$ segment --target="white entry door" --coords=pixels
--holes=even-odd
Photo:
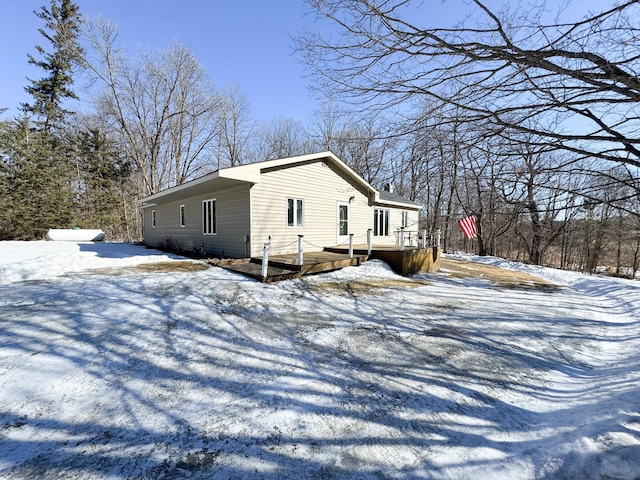
[[[337,218],[338,222],[338,243],[340,244],[348,241],[349,235],[349,203],[339,203],[338,206]]]

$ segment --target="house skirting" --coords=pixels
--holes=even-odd
[[[376,258],[381,260],[388,264],[396,273],[403,275],[418,273],[431,273],[439,271],[441,262],[441,253],[440,248],[435,246],[419,247],[406,247],[403,251],[396,247],[378,247],[374,246],[371,251],[369,258]],[[356,246],[353,251],[355,255],[367,254],[368,250],[366,246]],[[329,247],[324,250],[341,253],[349,250],[343,247]]]

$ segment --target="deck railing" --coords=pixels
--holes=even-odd
[[[417,231],[406,230],[403,227],[395,232],[396,236],[396,245],[401,251],[408,247],[440,247],[440,229],[430,233],[425,229]],[[269,241],[263,244],[262,271],[261,272],[263,278],[267,278],[269,258],[271,243],[271,236],[269,236]],[[297,243],[298,245],[298,254],[297,261],[298,265],[303,265],[304,259],[304,242],[304,235],[298,235]],[[349,257],[353,259],[354,253],[354,235],[350,234],[348,238]],[[368,255],[371,255],[373,240],[373,231],[369,228],[367,235]],[[292,244],[296,243],[295,240]]]
[[[396,237],[396,245],[402,250],[406,247],[440,247],[440,229],[438,229],[434,232],[429,232],[425,229],[421,230],[409,230],[402,228],[394,232]]]
[[[271,243],[271,236],[269,236],[269,241],[263,244],[263,251],[261,275],[266,279],[268,275],[268,268]],[[298,235],[297,244],[297,264],[301,266],[304,264],[304,235]],[[349,234],[348,239],[348,254],[350,259],[354,259],[354,234]],[[369,255],[371,252],[371,236],[368,232],[367,236],[369,243]]]

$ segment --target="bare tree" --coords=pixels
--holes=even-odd
[[[269,122],[265,122],[256,136],[256,143],[254,147],[255,161],[259,161],[283,158],[310,153],[312,150],[312,145],[308,134],[305,127],[298,121],[287,118],[279,118]]]
[[[341,145],[339,149],[342,159],[361,176],[368,182],[372,184],[389,183],[393,181],[387,168],[390,159],[389,155],[395,143],[395,139],[386,134],[376,120],[370,117],[359,121],[359,122],[345,128],[338,133],[337,143]]]
[[[423,203],[426,207],[423,217],[429,230],[446,227],[447,217],[451,212],[447,210],[448,203],[446,199],[456,185],[457,157],[456,152],[461,144],[457,134],[459,125],[451,124],[443,127],[441,112],[430,101],[419,108],[421,113],[412,123],[409,133],[400,136],[392,154],[391,166],[396,183],[407,198]],[[393,130],[400,132],[407,129],[401,124],[394,123]]]
[[[501,190],[502,179],[507,173],[509,166],[497,152],[504,149],[504,145],[495,142],[495,138],[480,140],[482,136],[482,130],[473,130],[465,132],[466,148],[462,151],[459,157],[460,162],[455,190],[455,195],[461,209],[460,216],[473,213],[477,219],[477,254],[482,255],[496,255],[496,240],[512,226],[514,218],[513,212],[508,209]]]
[[[246,97],[236,85],[223,90],[222,100],[218,122],[218,160],[222,166],[235,166],[245,164],[249,153],[247,148],[255,129],[255,122],[251,115],[250,103]]]
[[[91,76],[101,90],[96,102],[96,109],[100,115],[110,119],[138,172],[142,183],[141,194],[148,195],[168,187],[180,184],[191,178],[211,163],[207,150],[213,145],[216,133],[216,120],[221,100],[211,80],[188,48],[182,43],[174,42],[168,50],[155,53],[142,53],[139,58],[127,59],[123,51],[116,44],[118,32],[116,26],[102,19],[93,23],[87,34],[92,54],[85,65]]]
[[[339,137],[339,132],[344,129],[349,122],[350,114],[334,103],[326,103],[321,106],[320,111],[315,114],[313,118],[313,122],[310,128],[310,134],[315,144],[321,151],[331,151],[341,157],[337,149],[335,140]]]
[[[562,149],[583,158],[591,157],[640,168],[640,118],[638,114],[640,51],[639,35],[640,1],[628,0],[579,17],[570,18],[570,9],[558,10],[556,18],[550,14],[551,7],[542,0],[525,11],[515,12],[506,7],[499,11],[491,9],[488,1],[447,2],[450,11],[468,11],[468,17],[454,25],[434,25],[423,19],[427,3],[408,0],[307,0],[321,18],[328,19],[338,27],[338,35],[305,33],[295,39],[318,90],[353,99],[372,108],[388,108],[423,96],[447,104],[457,112],[453,122],[464,121],[491,125],[504,134],[526,134],[540,146]],[[565,128],[556,129],[560,120]]]
[[[511,183],[512,178],[514,188],[505,199],[509,204],[514,206],[517,213],[526,212],[528,222],[520,224],[516,231],[524,242],[528,256],[527,261],[532,264],[539,265],[543,264],[547,250],[562,233],[565,226],[564,222],[557,221],[561,213],[565,212],[565,205],[571,203],[572,198],[567,198],[567,184],[570,178],[570,174],[565,174],[553,166],[557,163],[552,153],[536,151],[524,142],[512,146],[515,152],[514,161],[514,175],[509,175],[504,183]]]
[[[324,150],[330,150],[345,162],[368,182],[374,184],[393,182],[393,173],[389,167],[392,154],[396,154],[395,147],[398,143],[398,139],[394,133],[386,131],[380,120],[370,116],[357,116],[338,107],[334,104],[324,105],[316,118],[316,122],[312,130],[312,137],[315,145]]]

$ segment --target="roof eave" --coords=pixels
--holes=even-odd
[[[391,200],[381,199],[378,191],[376,189],[375,196],[373,202],[374,204],[381,205],[396,206],[398,207],[409,208],[417,210],[422,210],[423,206],[415,203],[407,202],[399,202]]]
[[[398,207],[407,208],[415,210],[423,210],[423,205],[404,203],[400,202],[388,201],[377,199],[374,203],[374,204],[382,206],[391,206]]]
[[[210,181],[220,177],[220,170],[216,171],[193,180],[155,193],[146,197],[141,198],[138,202],[141,207],[145,204],[149,206],[148,202],[161,198],[168,195],[177,193],[188,188]]]

